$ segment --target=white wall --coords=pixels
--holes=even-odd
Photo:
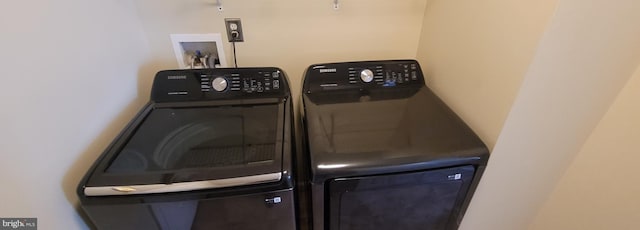
[[[633,0],[611,2],[604,0],[560,0],[554,16],[542,39],[494,148],[489,165],[460,229],[488,230],[505,229],[526,229],[537,213],[576,154],[640,62],[640,33],[638,29],[640,2]],[[594,186],[607,186],[602,183]]]
[[[617,97],[615,101],[604,117],[599,123],[558,183],[554,191],[538,213],[530,228],[543,230],[554,229],[563,229],[570,230],[575,229],[586,230],[609,229],[640,229],[640,184],[640,169],[637,164],[640,160],[640,155],[638,149],[638,142],[640,135],[640,67],[635,74]]]
[[[417,57],[428,77],[427,84],[469,124],[493,150],[488,167],[460,229],[487,230],[526,229],[572,159],[636,66],[640,57],[640,32],[637,27],[639,21],[637,1],[630,0],[613,2],[604,0],[510,1],[505,0],[465,1],[434,0],[427,3]]]
[[[519,89],[522,81],[536,50],[538,42],[543,34],[559,0],[516,1],[510,0],[429,0],[425,12],[417,59],[420,61],[427,78],[427,84],[432,89],[458,113],[485,142],[489,148],[493,148]]]
[[[64,0],[52,1],[31,1],[1,1],[0,6],[0,81],[0,107],[0,153],[2,157],[0,168],[0,217],[36,217],[41,229],[70,229],[87,228],[74,208],[78,201],[74,188],[89,166],[139,107],[147,95],[138,95],[138,81],[149,76],[139,76],[138,72],[148,48],[132,3],[124,0],[99,1]]]
[[[174,33],[222,33],[228,63],[233,63],[231,46],[227,41],[223,18],[241,18],[246,42],[237,43],[238,65],[243,66],[275,66],[283,68],[290,78],[294,94],[298,95],[303,72],[309,65],[317,63],[377,59],[415,58],[426,0],[408,0],[398,1],[376,0],[350,0],[340,1],[340,10],[333,10],[332,0],[222,0],[224,11],[219,13],[212,1],[188,0],[136,0],[143,25],[148,36],[153,57],[147,67],[153,70],[178,67],[168,35]]]

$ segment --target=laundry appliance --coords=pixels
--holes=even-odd
[[[310,66],[305,73],[302,92],[303,157],[301,161],[306,165],[305,184],[313,230],[387,230],[391,229],[414,230],[446,230],[457,229],[490,156],[487,147],[469,127],[426,85],[420,65],[414,60],[391,60],[318,64]]]
[[[161,71],[155,76],[150,100],[96,161],[79,184],[77,191],[83,209],[97,229],[233,229],[240,230],[271,229],[290,230],[296,229],[296,218],[293,175],[294,134],[291,95],[286,75],[280,68],[247,68],[176,70]]]

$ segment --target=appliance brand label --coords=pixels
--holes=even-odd
[[[460,173],[456,173],[458,174],[450,175],[448,176],[448,180],[459,180],[461,179],[461,175]]]
[[[322,73],[333,73],[337,72],[337,69],[336,68],[333,68],[329,69],[319,69],[319,72]]]
[[[187,76],[181,75],[171,75],[166,77],[168,78],[166,79],[171,80],[183,80],[187,79]]]
[[[281,203],[282,201],[281,197],[277,196],[276,197],[270,198],[266,198],[265,201],[267,204],[272,204],[270,205]]]

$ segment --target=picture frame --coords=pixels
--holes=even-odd
[[[206,34],[172,34],[170,35],[176,59],[180,69],[200,68],[217,68],[228,67],[222,43],[222,37],[220,33],[208,33]]]

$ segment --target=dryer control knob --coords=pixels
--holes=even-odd
[[[211,84],[213,89],[218,92],[220,92],[226,90],[228,85],[227,80],[223,77],[216,77],[212,82]]]
[[[374,80],[374,76],[373,72],[369,69],[365,69],[360,72],[360,77],[363,82],[368,83]]]

